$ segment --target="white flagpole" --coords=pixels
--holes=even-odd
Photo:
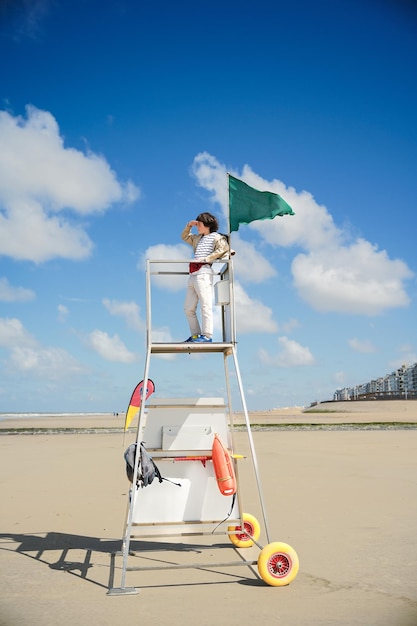
[[[231,233],[230,226],[230,175],[228,171],[227,174],[227,212],[228,226],[229,246],[230,244]]]

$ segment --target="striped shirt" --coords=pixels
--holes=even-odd
[[[205,258],[211,254],[214,249],[215,237],[216,233],[209,233],[208,235],[204,235],[197,244],[194,257],[196,261]]]

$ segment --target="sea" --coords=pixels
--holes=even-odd
[[[20,413],[18,412],[12,412],[8,413],[4,412],[0,412],[0,422],[6,420],[14,419],[19,420],[41,419],[48,418],[80,418],[102,416],[112,417],[111,416],[121,415],[121,413],[107,412],[87,412],[85,413],[81,412],[77,413],[73,412],[25,412]]]

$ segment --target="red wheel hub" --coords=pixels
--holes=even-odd
[[[292,563],[290,558],[286,554],[280,553],[272,555],[268,561],[268,570],[273,577],[280,578],[285,577],[290,571],[292,567]]]
[[[247,522],[244,522],[244,530],[249,534],[241,533],[237,532],[236,535],[240,541],[250,541],[250,536],[254,535],[253,534],[253,530],[252,525]],[[241,531],[241,526],[236,527],[236,531]]]

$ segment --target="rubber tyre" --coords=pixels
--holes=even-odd
[[[260,535],[260,525],[257,519],[252,515],[243,512],[243,524],[245,532],[242,533],[242,529],[241,525],[228,527],[230,541],[238,548],[247,548],[254,545],[254,540],[257,541]],[[251,536],[249,537],[246,533],[247,533]]]
[[[276,587],[289,585],[293,581],[297,574],[299,569],[299,561],[298,556],[294,549],[288,544],[281,542],[274,542],[265,546],[261,551],[257,562],[259,574],[264,582],[271,586],[276,586]]]

